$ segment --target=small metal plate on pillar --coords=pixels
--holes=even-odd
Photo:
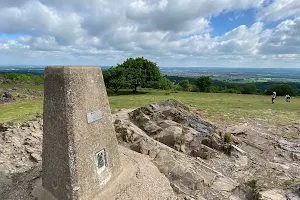
[[[101,110],[96,110],[98,111],[95,111],[87,113],[87,114],[88,123],[91,123],[95,121],[101,120],[102,116],[102,114]]]
[[[96,154],[96,158],[97,168],[100,169],[106,168],[107,164],[107,162],[106,153],[104,149],[102,150]]]

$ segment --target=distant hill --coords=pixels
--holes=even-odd
[[[4,74],[13,72],[17,73],[26,74],[40,75],[44,74],[44,68],[47,66],[35,65],[11,65],[7,66],[0,66],[0,74]],[[109,67],[107,66],[101,66],[101,69],[106,69]]]

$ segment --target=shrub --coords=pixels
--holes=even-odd
[[[229,89],[225,89],[219,92],[224,93],[232,93],[241,94],[242,93],[241,90],[236,89],[232,88],[227,88]]]
[[[224,142],[227,143],[232,143],[233,139],[231,133],[225,133],[224,138]]]
[[[257,93],[257,89],[255,84],[247,84],[243,86],[242,91],[243,94],[256,94]]]
[[[7,73],[9,74],[4,74],[3,77],[10,80],[17,81],[33,82],[37,84],[40,84],[44,82],[44,76],[42,75],[23,74],[15,73]]]
[[[153,88],[158,89],[166,90],[173,89],[174,87],[174,85],[170,80],[163,76],[161,76],[158,81],[154,84],[153,83]]]
[[[267,89],[266,94],[268,95],[272,95],[273,91],[276,91],[277,95],[280,96],[284,96],[288,94],[291,96],[295,96],[296,94],[295,88],[290,85],[286,84],[277,84],[273,85]]]
[[[190,85],[188,80],[183,80],[179,82],[179,89],[185,91],[189,91]]]
[[[210,92],[210,89],[212,85],[213,87],[213,83],[210,77],[208,76],[202,76],[198,78],[194,81],[194,85],[197,86],[200,92]]]

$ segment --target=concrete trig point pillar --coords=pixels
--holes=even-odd
[[[104,83],[101,71],[99,67],[46,67],[45,71],[44,112],[43,154],[42,152],[43,161],[42,186],[58,200],[90,200],[100,193],[104,186],[118,174],[120,165],[117,142],[112,122],[112,119]]]

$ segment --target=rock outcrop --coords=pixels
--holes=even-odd
[[[145,106],[129,112],[129,120],[142,130],[149,136],[154,139],[174,149],[195,157],[208,158],[213,156],[215,152],[214,150],[223,151],[230,154],[231,145],[224,142],[223,135],[217,133],[217,130],[215,126],[189,111],[189,108],[180,102],[170,98],[169,100],[158,103]],[[117,131],[122,124],[118,124],[117,120]]]
[[[15,88],[4,89],[0,89],[0,104],[2,103],[6,103],[18,100],[24,101],[25,100],[31,100],[36,97],[40,97],[43,95],[42,92],[39,92],[37,91],[24,88],[19,88],[13,87]]]

